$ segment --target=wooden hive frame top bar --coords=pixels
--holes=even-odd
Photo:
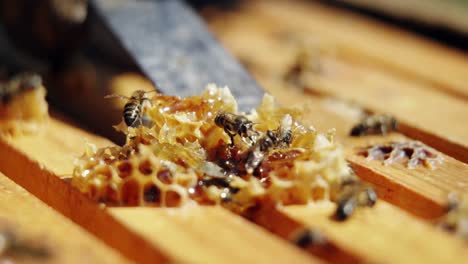
[[[267,263],[277,262],[312,263],[326,261],[336,263],[379,262],[420,263],[452,263],[468,258],[466,245],[448,234],[384,201],[379,201],[375,207],[360,210],[348,221],[340,223],[330,218],[335,206],[326,202],[311,206],[296,206],[278,207],[263,205],[249,217],[258,227],[220,207],[195,207],[178,209],[150,208],[103,208],[85,197],[61,178],[69,176],[73,168],[73,159],[82,153],[86,142],[102,146],[110,145],[109,141],[78,129],[62,121],[52,118],[46,128],[40,134],[0,140],[0,170],[17,183],[127,257],[140,263],[168,262],[213,263],[235,263],[244,262]],[[448,156],[444,156],[444,164],[430,173],[423,169],[409,170],[402,165],[386,167],[377,162],[367,162],[355,150],[372,143],[394,140],[410,140],[401,134],[393,134],[379,138],[350,139],[345,135],[356,120],[331,109],[323,95],[328,94],[348,100],[353,99],[365,107],[377,111],[384,110],[369,97],[356,97],[341,88],[350,82],[365,93],[374,86],[381,83],[405,87],[406,95],[417,99],[427,98],[443,104],[456,106],[446,113],[452,118],[463,116],[466,105],[462,99],[455,99],[453,95],[467,96],[466,77],[458,67],[465,64],[460,54],[386,28],[382,34],[378,32],[381,27],[345,14],[319,5],[311,4],[304,14],[302,3],[283,9],[285,1],[272,6],[264,1],[259,1],[252,5],[253,13],[241,13],[238,20],[224,20],[221,24],[212,23],[224,43],[244,59],[254,59],[252,69],[262,84],[284,104],[307,105],[308,110],[304,117],[306,123],[312,123],[319,129],[337,128],[337,136],[346,148],[347,158],[361,177],[375,184],[380,195],[386,200],[420,217],[433,218],[443,214],[446,204],[446,196],[451,190],[464,191],[466,183],[467,165]],[[278,79],[292,59],[286,55],[293,49],[270,42],[271,28],[265,27],[275,17],[285,22],[283,30],[296,27],[306,32],[319,32],[327,41],[345,43],[338,47],[342,53],[336,57],[325,57],[326,63],[336,69],[344,69],[353,78],[321,78],[310,87],[321,95],[304,94],[293,88],[278,84]],[[424,141],[461,160],[466,158],[466,144],[462,128],[449,126],[436,130],[429,113],[425,118],[403,118],[403,132],[413,138],[425,133]],[[320,230],[330,242],[326,247],[308,247],[309,256],[286,242],[262,230],[259,226],[264,227],[284,239],[290,239],[292,233],[300,229],[311,228]],[[423,62],[427,64],[447,62],[447,70],[441,67],[419,69],[415,67]],[[378,36],[383,38],[380,49],[374,48],[375,44],[362,42]],[[397,104],[394,114],[402,118],[409,110]],[[351,26],[355,27],[360,36],[340,32]],[[403,45],[403,53],[392,57],[396,43]],[[248,39],[241,36],[240,29],[251,34]],[[389,77],[382,73],[387,71],[402,77]],[[402,65],[401,58],[408,59],[411,63]],[[436,55],[427,59],[426,51]],[[425,51],[411,53],[416,47]],[[265,51],[274,52],[276,56],[266,55]],[[309,25],[312,18],[317,20],[315,25]],[[422,92],[426,87],[433,88],[428,92]],[[370,83],[361,87],[358,82]],[[226,24],[231,31],[223,31]],[[452,143],[444,150],[443,144]],[[440,94],[442,99],[433,99]],[[448,73],[445,77],[440,71]]]
[[[61,215],[16,184],[4,175],[0,173],[0,224],[1,233],[10,229],[15,232],[18,239],[28,241],[36,241],[35,247],[42,246],[50,253],[50,257],[36,259],[45,263],[81,263],[85,262],[100,263],[128,263],[128,261],[110,248],[65,217]],[[27,259],[33,261],[35,258]]]
[[[187,263],[238,263],[242,261],[261,263],[270,263],[278,260],[286,262],[290,260],[296,263],[321,262],[307,255],[291,245],[278,239],[263,230],[255,228],[247,221],[239,216],[230,213],[219,207],[192,209],[188,208],[177,209],[139,208],[102,208],[57,176],[68,176],[72,171],[74,158],[79,157],[85,149],[85,143],[92,143],[98,146],[110,146],[112,142],[91,134],[51,117],[46,128],[37,135],[22,136],[9,139],[0,139],[0,156],[5,157],[5,161],[0,164],[0,170],[33,194],[128,257],[140,263],[150,263],[172,261]],[[234,248],[252,244],[259,245],[255,247],[246,247],[243,252],[233,252]],[[282,254],[274,255],[265,253],[282,251]],[[227,238],[222,236],[228,229]],[[264,254],[254,254],[257,252],[264,252]],[[34,181],[30,180],[34,174]]]
[[[330,63],[343,65],[350,71],[358,71],[362,65],[335,57],[322,56],[319,58],[324,65],[324,75],[312,75],[307,79],[311,92],[307,89],[303,92],[282,80],[283,75],[294,61],[299,46],[278,36],[278,32],[289,32],[295,39],[310,36],[310,31],[302,30],[306,23],[300,25],[284,23],[278,28],[271,22],[273,16],[269,13],[271,6],[260,4],[245,7],[241,12],[212,17],[210,21],[211,27],[223,43],[248,66],[263,86],[279,100],[280,104],[297,107],[302,107],[308,112],[304,116],[305,122],[323,131],[332,127],[337,128],[337,136],[346,147],[348,161],[353,164],[359,176],[375,184],[381,197],[421,217],[432,218],[439,216],[446,210],[448,192],[455,191],[461,193],[466,192],[468,169],[468,165],[449,156],[441,154],[444,158],[444,163],[434,170],[419,168],[410,171],[403,165],[383,166],[377,161],[369,162],[363,157],[357,154],[359,149],[373,144],[394,141],[407,141],[412,139],[397,133],[382,137],[374,136],[359,138],[348,137],[349,130],[358,120],[355,115],[349,115],[351,111],[339,109],[332,104],[338,103],[350,108],[359,108],[359,104],[364,104],[369,109],[394,113],[404,121],[400,128],[411,137],[422,140],[444,152],[452,154],[463,161],[468,148],[458,145],[459,153],[444,135],[458,134],[458,142],[464,142],[466,123],[458,120],[463,120],[468,106],[463,100],[458,100],[443,93],[414,84],[409,80],[390,77],[377,67],[372,72],[398,83],[390,86],[381,79],[376,79],[372,85],[368,85],[359,78],[350,78],[331,85],[335,80],[339,80],[344,72],[331,67]],[[392,92],[403,98],[392,107],[385,107],[387,101],[384,96],[378,100],[368,94],[376,95],[373,87],[395,87],[399,93]],[[438,100],[446,101],[442,110],[449,118],[435,118],[428,113],[407,108],[406,105],[411,104],[413,108],[420,109],[426,103]],[[403,87],[410,87],[419,94],[408,97],[407,92]],[[286,18],[297,14],[288,11],[278,16]],[[336,45],[337,40],[326,40],[324,44]],[[346,100],[328,99],[324,93]],[[424,126],[428,132],[410,127]],[[438,111],[439,107],[430,106],[430,111]],[[319,32],[315,35],[320,40],[324,32]],[[330,31],[336,30],[331,22]],[[365,89],[362,93],[354,94],[361,89]],[[380,92],[388,97],[389,92]],[[430,135],[426,138],[422,138],[426,133]],[[350,73],[345,76],[355,76]],[[434,133],[441,135],[437,138]]]
[[[170,211],[174,209],[138,208],[114,208],[104,210],[86,198],[65,182],[53,174],[52,170],[64,172],[71,168],[72,157],[84,149],[83,140],[97,145],[108,144],[108,141],[79,130],[52,118],[45,131],[38,135],[20,137],[10,140],[0,139],[0,155],[6,158],[6,163],[1,164],[1,168],[7,175],[66,216],[82,226],[126,256],[139,262],[148,262],[170,260],[197,262],[235,262],[253,260],[262,263],[280,259],[284,257],[297,263],[318,260],[304,255],[295,248],[252,226],[245,220],[226,211],[219,207],[201,207],[184,212]],[[348,261],[365,260],[375,260],[390,261],[388,256],[401,253],[399,246],[386,245],[380,249],[378,244],[374,246],[385,253],[368,252],[366,248],[352,246],[355,234],[335,232],[336,227],[328,212],[321,214],[327,224],[316,224],[310,216],[317,209],[304,207],[302,213],[290,214],[288,210],[284,211],[266,207],[251,219],[287,239],[294,230],[308,227],[317,228],[330,237],[331,246],[339,251],[321,252],[311,250],[311,253],[333,262],[335,256],[345,256]],[[421,224],[414,218],[404,214],[380,201],[382,210],[369,210],[365,213],[380,224],[366,229],[365,218],[358,218],[348,224],[361,231],[363,237],[379,236],[383,240],[413,240],[421,235],[419,230],[402,233],[398,230],[380,232],[380,226],[388,221],[409,221],[417,225]],[[429,250],[422,250],[414,253],[416,258],[429,260],[441,258],[448,261],[453,257],[452,250],[460,254],[468,254],[461,242],[427,226],[423,236],[436,238],[416,241],[420,248],[430,249],[443,240],[442,253]],[[231,252],[233,247],[241,249],[246,245],[245,254]],[[60,138],[67,138],[67,144],[58,143]],[[188,247],[193,249],[185,252],[180,247]],[[60,128],[61,134],[50,133]],[[280,255],[265,253],[282,251]],[[32,183],[29,175],[34,175],[35,179]],[[58,157],[69,157],[67,162]],[[45,148],[49,157],[43,157]],[[252,248],[252,243],[258,246]],[[48,170],[49,164],[52,169]]]

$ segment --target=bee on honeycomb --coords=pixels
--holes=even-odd
[[[261,199],[270,199],[279,204],[305,204],[320,200],[329,200],[337,185],[349,175],[349,169],[345,160],[342,148],[333,141],[333,132],[319,133],[314,129],[300,124],[297,119],[298,113],[276,105],[272,96],[266,95],[259,107],[248,114],[238,113],[236,102],[228,88],[220,88],[210,84],[201,95],[183,98],[159,94],[152,97],[145,114],[151,121],[152,126],[128,126],[122,130],[127,136],[126,144],[121,147],[112,147],[97,149],[91,145],[83,156],[76,161],[71,183],[94,200],[104,203],[114,205],[180,207],[191,203],[220,205],[236,212],[242,213],[258,204]],[[241,121],[249,126],[244,129],[236,129],[231,126],[226,130],[224,125],[226,120],[219,120],[220,113]],[[233,141],[234,136],[249,138],[246,140]]]

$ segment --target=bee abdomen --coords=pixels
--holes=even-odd
[[[124,114],[124,120],[127,126],[132,127],[137,127],[141,124],[140,109],[141,111],[140,106],[138,103],[134,102],[128,102],[124,107],[124,111],[123,116]]]
[[[259,146],[260,144],[260,151],[265,152],[267,151],[274,146],[277,140],[274,134],[271,130],[268,130],[265,137],[261,138],[260,141]]]
[[[286,144],[288,147],[292,142],[292,130],[288,130],[283,137],[283,141],[285,145]]]
[[[347,219],[351,216],[358,205],[357,202],[358,204],[357,198],[353,196],[340,200],[337,204],[337,208],[335,212],[335,219],[339,221],[343,221]]]

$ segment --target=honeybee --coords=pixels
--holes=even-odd
[[[119,95],[114,94],[105,96],[104,98],[119,98],[128,100],[124,107],[123,113],[123,117],[125,122],[128,127],[137,127],[141,126],[144,122],[144,118],[143,114],[144,108],[152,105],[151,100],[147,95],[147,94],[152,92],[156,92],[156,90],[153,91],[135,90],[130,97]]]
[[[20,241],[17,236],[17,235],[13,230],[9,229],[5,229],[0,232],[0,259],[5,256],[18,257],[32,257],[38,260],[40,259],[45,260],[51,256],[51,252],[47,248],[40,246],[35,245],[26,241]]]
[[[289,130],[284,130],[280,127],[279,129],[275,131],[269,130],[265,133],[265,136],[259,139],[258,142],[258,149],[262,152],[268,152],[270,149],[275,148],[283,148],[287,147],[291,144],[292,138],[292,130],[288,129]]]
[[[320,231],[315,229],[305,228],[306,229],[301,229],[297,231],[293,232],[292,237],[291,235],[290,241],[294,243],[296,245],[302,248],[306,248],[310,246],[317,246],[324,245],[328,242],[327,241],[325,237]]]
[[[292,119],[291,115],[287,114],[283,118],[280,125],[274,133],[275,137],[274,138],[274,142],[273,140],[275,147],[280,148],[285,148],[289,147],[292,142],[292,128],[291,130],[292,124]]]
[[[303,88],[304,84],[304,77],[307,73],[311,73],[315,74],[320,73],[322,67],[320,59],[320,54],[318,50],[303,47],[303,48],[299,49],[294,63],[284,75],[284,80],[296,86]]]
[[[341,187],[340,193],[337,200],[337,208],[335,212],[335,220],[343,221],[349,218],[357,207],[362,207],[366,206],[371,207],[375,204],[378,198],[377,194],[373,188],[363,183],[354,177],[349,180],[343,183]]]
[[[8,81],[0,84],[0,102],[4,104],[9,102],[14,96],[20,93],[29,89],[33,89],[38,87],[42,85],[42,79],[39,75],[32,73],[22,73],[15,76]]]
[[[227,178],[225,177],[203,177],[205,178],[201,179],[201,185],[206,186],[204,187],[215,186],[225,188],[230,188],[230,184]]]
[[[381,114],[379,115],[372,115],[364,117],[361,121],[352,128],[350,132],[350,136],[361,136],[373,134],[379,134],[384,135],[392,131],[397,131],[397,123],[396,119],[387,115]]]
[[[227,112],[219,112],[215,118],[215,123],[218,127],[223,128],[226,134],[228,134],[231,140],[231,145],[234,145],[234,137],[237,135],[241,136],[243,140],[247,137],[252,145],[255,140],[255,138],[259,133],[253,129],[254,123],[243,116]]]
[[[277,148],[284,148],[289,147],[292,141],[292,132],[291,128],[292,122],[292,118],[290,115],[286,115],[282,120],[280,126],[275,130],[269,130],[261,137],[257,141],[253,147],[251,148],[247,157],[247,161],[245,166],[248,173],[251,174],[260,164],[264,159],[267,153],[271,150]]]
[[[441,218],[438,221],[439,226],[450,232],[452,232],[458,237],[468,242],[468,196],[460,196],[454,193],[450,193],[448,198],[447,213]]]

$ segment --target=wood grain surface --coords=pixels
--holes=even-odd
[[[333,49],[317,57],[321,66],[321,73],[305,75],[306,87],[297,87],[285,81],[283,77],[303,47],[301,41],[311,36],[308,31],[303,31],[301,26],[284,23],[278,28],[266,11],[270,9],[269,5],[259,4],[245,7],[241,12],[209,17],[209,24],[220,40],[227,47],[249,68],[266,90],[275,96],[282,105],[304,109],[303,119],[306,124],[310,124],[322,131],[335,128],[338,139],[345,146],[348,160],[362,178],[374,184],[382,198],[420,217],[429,218],[438,217],[446,211],[447,197],[450,192],[466,193],[468,184],[468,165],[449,156],[439,153],[445,161],[433,171],[421,166],[414,169],[407,169],[402,163],[391,166],[384,166],[378,161],[369,162],[362,156],[358,154],[363,148],[375,144],[396,141],[421,140],[430,145],[461,160],[465,160],[467,128],[465,120],[468,104],[463,100],[456,99],[441,92],[395,75],[378,68],[343,60],[336,56]],[[407,136],[397,133],[384,136],[370,136],[359,138],[352,138],[347,135],[354,124],[358,123],[360,114],[370,109],[379,112],[395,114],[400,122],[400,128]],[[337,46],[337,42],[325,41],[321,45]],[[366,72],[358,73],[360,67],[366,67]],[[458,141],[461,145],[454,147],[451,141]],[[368,84],[367,79],[374,79],[372,85]],[[340,79],[339,84],[329,84]],[[285,39],[284,32],[288,32],[289,36]],[[313,46],[306,46],[311,49],[318,48]],[[380,78],[372,78],[373,73]],[[394,82],[391,86],[387,80]],[[322,35],[318,35],[319,43]],[[348,74],[347,70],[354,72]]]
[[[11,261],[20,263],[123,263],[131,263],[116,251],[112,249],[77,225],[45,204],[9,179],[9,178],[0,173],[0,232],[14,232],[18,240],[24,240],[28,247],[41,248],[49,253],[49,257],[35,257],[27,254],[15,255],[10,256]]]
[[[468,58],[466,54],[421,37],[413,33],[346,11],[321,5],[312,1],[292,1],[276,0],[273,5],[271,1],[260,1],[250,4],[252,15],[267,18],[270,22],[277,21],[281,23],[270,23],[279,29],[284,28],[296,28],[302,32],[336,44],[340,50],[339,54],[344,58],[365,63],[385,70],[390,74],[400,75],[426,83],[428,87],[443,90],[448,93],[467,99],[468,92],[466,63]]]
[[[207,208],[191,211],[189,207],[177,214],[174,210],[147,208],[105,209],[87,198],[66,182],[60,179],[60,175],[69,176],[73,169],[73,160],[84,152],[87,142],[103,147],[113,145],[108,140],[89,133],[56,119],[51,118],[45,129],[36,135],[28,135],[7,139],[0,139],[0,156],[5,157],[5,162],[0,163],[0,170],[33,194],[128,257],[140,263],[170,262],[193,263],[237,263],[241,261],[260,263],[270,263],[280,259],[284,256],[284,260],[293,259],[295,263],[312,263],[320,261],[266,232],[257,228],[246,220],[219,207]],[[256,244],[255,248],[245,250],[251,253],[232,252],[240,244]],[[252,254],[257,251],[268,252],[281,252],[281,254]],[[202,247],[206,248],[195,254]],[[34,174],[34,182],[30,179]],[[181,250],[182,244],[185,249]]]
[[[321,229],[331,239],[335,240],[338,245],[360,255],[367,261],[381,263],[456,263],[468,257],[468,251],[463,241],[456,241],[448,235],[442,232],[435,232],[430,225],[416,220],[409,215],[386,203],[380,202],[374,208],[359,211],[354,217],[343,223],[329,221],[329,213],[333,211],[334,206],[318,206],[313,210],[299,206],[286,207],[284,211],[294,218],[306,224]],[[376,229],[379,233],[371,233]]]
[[[118,208],[104,209],[86,198],[68,184],[55,175],[53,171],[63,172],[71,168],[70,161],[80,153],[79,149],[84,150],[84,142],[107,145],[111,143],[106,140],[73,127],[52,118],[46,129],[40,134],[0,140],[0,155],[7,158],[7,166],[3,164],[0,169],[35,195],[128,257],[140,263],[175,261],[179,262],[202,263],[218,262],[225,256],[224,262],[231,263],[248,260],[263,263],[275,261],[282,257],[275,254],[254,254],[258,252],[277,252],[280,248],[285,257],[299,263],[319,260],[306,255],[287,243],[283,242],[241,218],[219,207],[210,207],[184,208],[179,211],[172,209],[134,208]],[[355,234],[330,231],[310,222],[308,212],[302,216],[296,216],[273,207],[267,208],[252,216],[253,221],[270,230],[284,230],[279,235],[286,239],[291,239],[291,235],[299,229],[310,228],[320,228],[327,235],[332,232],[328,247],[335,249],[327,252],[312,249],[308,252],[330,262],[341,263],[344,256],[347,263],[378,259],[385,262],[390,254],[400,254],[400,246],[377,244],[373,246],[384,253],[369,252],[365,247],[350,247],[341,241],[353,241]],[[413,252],[414,258],[422,258],[432,252],[424,250],[437,246],[451,248],[441,252],[442,259],[449,259],[452,251],[465,252],[466,250],[460,242],[436,229],[428,226],[423,233],[428,236],[443,237],[443,246],[439,245],[439,240],[415,240],[413,244],[424,249]],[[380,230],[380,225],[366,227],[361,221],[351,221],[345,225],[353,225],[352,229],[365,230],[363,237],[377,236],[384,241],[395,241],[395,245],[399,245],[398,241],[412,240],[415,234],[395,229],[391,231]],[[382,222],[407,221],[416,225],[423,224],[413,217],[409,217],[396,209],[391,213],[368,209],[369,213],[375,221]],[[334,229],[337,224],[331,217],[331,209],[322,213],[326,226]],[[239,244],[253,244],[257,245],[255,250],[245,249],[245,254],[232,252],[232,248],[239,248]],[[199,254],[181,251],[177,245],[190,248]],[[303,207],[305,211],[321,211],[320,207]],[[56,155],[68,157],[68,161],[52,157]],[[67,138],[66,144],[56,138]],[[49,132],[61,130],[61,135]],[[42,157],[45,149],[49,158]],[[34,175],[35,179],[33,183],[29,175]],[[283,221],[292,217],[293,221]],[[48,170],[49,162],[52,169]]]
[[[153,208],[114,208],[110,210],[113,215],[127,226],[156,245],[169,255],[173,261],[181,263],[287,263],[322,263],[316,258],[312,258],[286,242],[282,242],[266,231],[253,225],[246,220],[220,207],[202,207],[194,205],[193,207],[175,209]]]

